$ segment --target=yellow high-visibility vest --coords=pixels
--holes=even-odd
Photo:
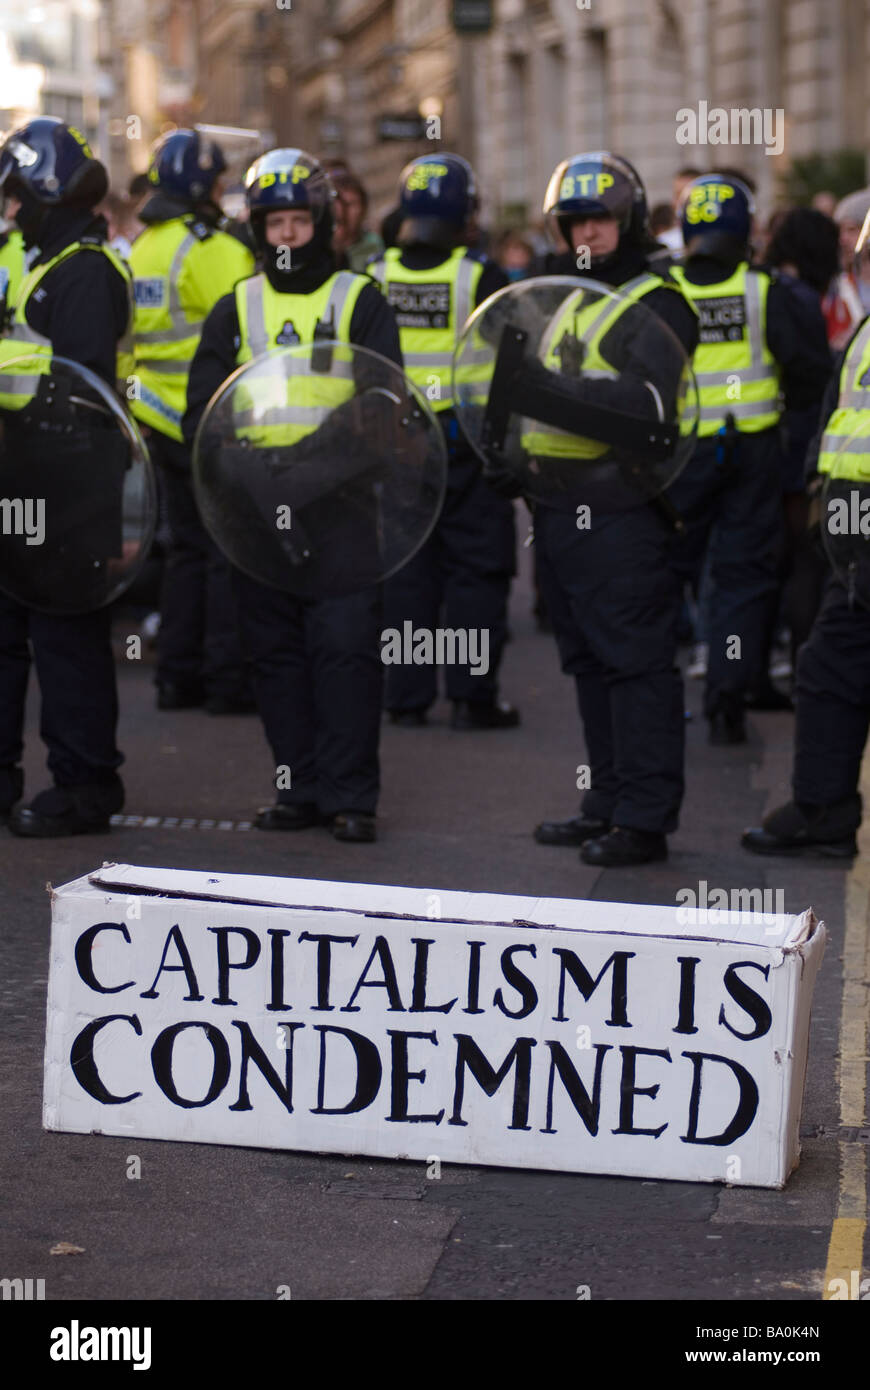
[[[105,255],[123,279],[127,290],[131,316],[132,312],[132,278],[129,268],[113,249],[102,241],[71,243],[46,263],[36,266],[26,275],[20,287],[12,322],[0,341],[0,409],[21,410],[31,402],[37,391],[40,378],[49,372],[53,349],[51,341],[31,328],[26,319],[26,307],[32,295],[51,270],[74,255],[86,251],[95,251]],[[130,351],[129,334],[118,342],[117,352],[118,362],[123,363],[124,354]],[[29,359],[25,364],[7,368],[6,364],[24,355]]]
[[[838,402],[828,421],[822,438],[817,465],[818,471],[836,477],[865,482],[870,480],[870,316],[857,330],[846,352],[840,372]]]
[[[782,415],[779,367],[767,344],[766,317],[767,299],[771,281],[767,273],[751,269],[744,261],[727,280],[708,285],[697,285],[688,280],[683,267],[673,266],[671,272],[700,315],[700,339],[693,362],[699,397],[699,438],[718,434],[730,412],[739,431],[750,434],[774,427]]]
[[[233,407],[235,434],[259,447],[293,445],[319,427],[334,409],[355,394],[351,354],[333,350],[328,371],[314,371],[310,353],[282,354],[271,372],[265,361],[256,380],[243,380],[234,388]],[[366,276],[343,270],[335,273],[310,294],[287,294],[276,291],[263,273],[236,284],[235,296],[240,332],[240,345],[235,359],[240,366],[286,346],[312,346],[318,322],[333,325],[330,337],[339,343],[350,344],[350,322],[360,293],[370,281]]]
[[[22,233],[13,227],[6,235],[6,239],[0,250],[0,276],[6,280],[4,299],[7,306],[13,306],[16,302],[21,283],[24,276],[25,252]]]
[[[465,324],[473,310],[483,265],[468,254],[467,247],[456,248],[444,262],[427,270],[410,270],[401,263],[401,247],[386,250],[383,258],[367,267],[368,272],[380,285],[396,316],[406,374],[436,413],[450,409],[454,403],[453,359],[457,344]],[[465,348],[456,372],[455,385],[472,387],[479,382],[485,400],[493,363],[493,351],[485,346]]]
[[[619,301],[603,295],[582,307],[582,300],[587,291],[581,281],[577,290],[564,301],[545,330],[538,352],[539,359],[550,371],[559,372],[561,367],[560,346],[566,332],[572,342],[582,340],[585,348],[582,364],[582,378],[618,379],[619,372],[602,354],[602,342],[624,312],[653,290],[666,288],[679,295],[679,290],[655,274],[645,272],[618,288]],[[611,449],[612,445],[573,434],[551,425],[541,426],[527,419],[524,423],[521,437],[522,447],[530,455],[540,457],[598,459]]]
[[[135,304],[133,331],[137,393],[131,404],[132,413],[143,423],[180,442],[182,438],[181,423],[186,405],[188,376],[205,320],[216,302],[254,269],[253,256],[238,240],[219,230],[213,230],[190,214],[147,226],[132,246],[130,261],[133,272]]]

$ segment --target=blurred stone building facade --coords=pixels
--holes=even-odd
[[[26,96],[3,116],[7,124],[32,108],[81,119],[119,181],[145,166],[148,145],[167,125],[200,122],[240,129],[226,140],[237,170],[264,145],[290,142],[348,160],[368,184],[376,217],[393,205],[397,174],[407,159],[435,148],[455,149],[476,163],[488,217],[524,221],[536,217],[549,174],[559,159],[580,149],[607,146],[627,154],[643,174],[654,202],[668,197],[672,173],[683,164],[735,163],[758,179],[762,202],[769,207],[777,192],[777,177],[795,157],[868,147],[870,98],[864,76],[870,51],[870,0],[484,0],[232,0],[63,0],[67,37],[35,45],[20,10],[0,0],[0,67],[7,66],[7,89]],[[685,145],[677,142],[678,110],[709,107],[782,110],[782,153],[767,156],[762,145]],[[492,11],[488,32],[458,34],[453,23],[454,4],[467,13]],[[41,81],[33,80],[33,57],[45,64]],[[37,11],[53,12],[61,0],[43,0]]]

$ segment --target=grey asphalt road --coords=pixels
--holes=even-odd
[[[752,715],[747,748],[709,748],[700,714],[700,682],[688,682],[688,796],[667,864],[618,872],[585,868],[574,851],[538,847],[529,834],[538,818],[574,811],[576,768],[584,759],[572,685],[559,672],[553,639],[535,631],[526,576],[516,587],[502,690],[522,707],[522,728],[490,733],[453,733],[442,702],[426,730],[384,729],[381,837],[375,846],[338,845],[323,829],[286,837],[249,831],[123,826],[106,835],[54,842],[1,839],[2,917],[0,924],[0,1228],[0,1275],[45,1278],[47,1299],[270,1300],[288,1286],[294,1299],[575,1300],[584,1288],[592,1299],[819,1300],[838,1199],[839,1162],[837,1066],[846,873],[842,866],[751,858],[738,847],[738,832],[788,795],[793,718],[780,714]],[[698,885],[782,889],[788,912],[813,906],[832,934],[815,995],[801,1165],[784,1191],[446,1165],[430,1180],[425,1165],[42,1132],[40,1106],[50,914],[45,884],[63,884],[107,860],[148,865],[673,905],[679,889]],[[270,759],[256,718],[155,711],[151,661],[123,659],[125,624],[117,628],[127,806],[130,816],[243,820],[270,797]],[[26,769],[30,793],[45,784],[36,697],[31,694]],[[83,1248],[75,1257],[48,1254],[59,1240]],[[130,1154],[141,1158],[141,1178],[127,1178]]]

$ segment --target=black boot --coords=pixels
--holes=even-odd
[[[350,811],[337,814],[332,820],[332,832],[335,839],[348,842],[369,843],[377,840],[376,818],[373,814]]]
[[[314,803],[289,804],[277,802],[277,804],[259,809],[254,820],[254,827],[261,830],[298,831],[322,824],[324,820]]]
[[[769,678],[759,683],[746,697],[745,702],[747,708],[756,711],[794,711],[794,706],[790,697],[779,690]]]
[[[861,822],[861,797],[856,795],[827,807],[805,803],[790,802],[771,812],[760,826],[746,829],[741,838],[742,847],[754,853],[765,855],[803,855],[841,859],[852,858],[857,852],[856,832]]]
[[[720,695],[707,711],[707,717],[710,721],[710,743],[715,744],[746,744],[746,722],[744,714],[744,695]]]
[[[581,848],[580,857],[583,862],[597,867],[624,867],[668,859],[667,838],[661,833],[638,830],[625,827],[613,827],[608,834],[600,838],[588,841]]]
[[[427,725],[427,708],[413,708],[402,710],[389,710],[389,717],[392,724],[402,727],[421,727]]]
[[[494,729],[516,727],[520,722],[519,711],[506,702],[501,701],[483,702],[460,700],[454,700],[451,718],[451,728],[455,730]]]
[[[38,794],[29,806],[15,808],[10,817],[9,826],[12,833],[21,837],[48,838],[107,832],[110,827],[110,817],[123,809],[124,793],[122,782],[118,778],[108,783],[89,784],[76,787],[52,787]]]
[[[194,682],[187,684],[162,681],[157,684],[157,699],[156,703],[159,710],[175,710],[200,707],[205,703],[205,688],[200,682]]]
[[[590,839],[603,837],[610,829],[609,822],[589,818],[582,815],[564,821],[544,822],[539,824],[534,831],[534,837],[537,843],[548,845],[578,847]]]

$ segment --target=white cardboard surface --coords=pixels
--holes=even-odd
[[[43,1118],[46,1129],[280,1148],[772,1186],[783,1185],[796,1160],[812,989],[826,934],[810,911],[794,917],[695,911],[685,909],[106,865],[99,871],[54,890]]]

